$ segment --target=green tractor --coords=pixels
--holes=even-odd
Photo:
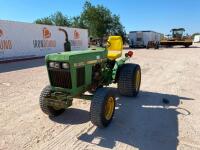
[[[115,98],[115,94],[111,88],[107,88],[108,84],[117,83],[118,85],[118,90],[121,95],[126,96],[137,96],[140,88],[141,78],[141,70],[139,64],[125,64],[126,61],[131,58],[133,54],[132,50],[125,54],[125,57],[121,58],[123,46],[122,38],[119,36],[110,36],[108,40],[106,48],[91,48],[87,50],[81,51],[75,51],[56,53],[47,55],[45,59],[50,83],[50,85],[46,86],[42,91],[39,99],[40,103],[41,110],[46,114],[50,116],[56,116],[62,113],[66,109],[72,105],[73,98],[81,98],[83,94],[87,91],[93,93],[93,97],[91,101],[90,112],[90,116],[91,122],[95,125],[99,127],[105,127],[109,125],[112,120],[114,114],[116,102]]]

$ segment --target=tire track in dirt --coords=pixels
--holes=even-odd
[[[62,133],[58,134],[54,139],[50,141],[50,144],[45,145],[40,149],[47,149],[51,150],[56,149],[63,149],[61,148],[67,146],[69,150],[70,148],[71,150],[71,145],[73,141],[76,141],[75,143],[77,143],[76,137],[76,135],[77,135],[83,132],[83,131],[80,130],[87,130],[87,125],[88,123],[85,124],[76,126],[75,125],[71,125],[65,129]]]

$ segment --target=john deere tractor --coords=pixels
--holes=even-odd
[[[56,116],[64,112],[67,108],[71,106],[74,98],[81,98],[83,94],[87,91],[93,93],[90,109],[90,116],[91,122],[95,125],[99,127],[105,127],[109,125],[113,117],[116,103],[115,98],[115,94],[112,89],[106,87],[113,83],[117,83],[119,94],[126,96],[137,96],[140,88],[141,78],[141,70],[139,64],[125,64],[126,61],[131,58],[133,54],[132,50],[125,54],[125,57],[121,58],[123,46],[122,39],[120,36],[110,36],[108,40],[106,48],[92,48],[87,50],[79,51],[75,51],[56,53],[47,55],[45,59],[49,78],[50,85],[47,85],[42,91],[39,99],[41,110],[46,114],[50,116]]]
[[[185,29],[183,28],[179,28],[175,29],[171,29],[172,34],[171,38],[169,34],[168,37],[169,38],[165,38],[161,39],[160,44],[160,45],[164,46],[169,47],[180,45],[185,46],[187,48],[193,44],[193,42],[192,38],[188,36],[184,36],[183,33],[184,35]]]

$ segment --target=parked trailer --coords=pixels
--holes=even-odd
[[[200,35],[195,35],[194,38],[193,42],[196,43],[200,43]]]
[[[151,45],[158,46],[159,46],[160,40],[163,35],[163,34],[153,31],[131,31],[129,34],[129,47],[132,48],[150,48],[153,46]]]

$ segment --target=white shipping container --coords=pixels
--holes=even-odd
[[[56,26],[44,25],[42,25],[27,23],[0,20],[0,60],[16,57],[30,57],[45,56],[46,54],[65,51],[64,50],[65,36],[64,32],[60,31],[59,32],[59,28],[66,30],[68,34],[68,38],[71,44],[71,49],[74,50],[84,50],[88,48],[88,31],[85,29],[72,28]]]
[[[195,43],[199,43],[200,41],[200,35],[195,35],[193,42]]]
[[[151,31],[131,31],[129,34],[129,46],[133,48],[134,47],[147,47],[148,42],[152,41],[156,42],[160,42],[160,40],[163,35],[163,34],[157,32]]]

